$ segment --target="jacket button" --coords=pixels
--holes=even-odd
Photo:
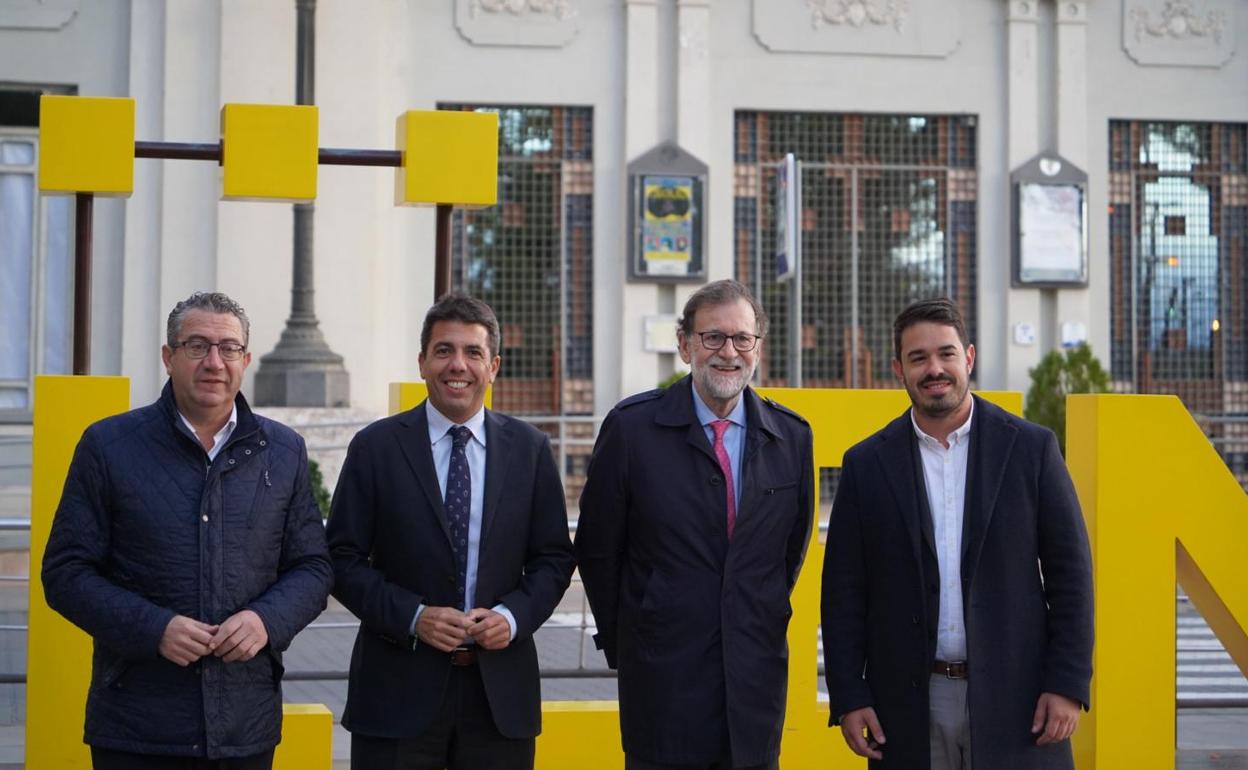
[[[203,522],[205,522],[205,523],[209,521],[209,518],[207,514],[205,514],[201,517]]]
[[[720,475],[714,475],[710,477],[710,484],[717,486],[722,483],[723,479]]]
[[[913,615],[912,618],[912,624],[914,625],[918,625],[919,623],[919,618],[917,615]]]

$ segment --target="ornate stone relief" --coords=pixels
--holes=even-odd
[[[856,28],[866,25],[888,25],[900,32],[909,10],[906,0],[805,0],[811,12],[813,26],[818,30],[823,24],[840,25],[846,24]]]
[[[464,38],[476,45],[558,47],[566,45],[577,33],[576,19],[578,15],[575,0],[455,0],[455,19],[457,28]]]
[[[1234,28],[1235,0],[1126,0],[1123,11],[1123,48],[1139,64],[1196,67],[1221,67],[1234,53]]]
[[[79,11],[80,0],[6,0],[0,3],[0,28],[27,29],[59,29],[68,24]]]
[[[753,0],[753,32],[761,44],[769,50],[833,54],[859,54],[897,56],[946,57],[959,46],[959,23],[962,0]]]

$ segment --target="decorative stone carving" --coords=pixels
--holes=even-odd
[[[847,24],[856,28],[866,25],[890,25],[900,32],[909,10],[906,0],[806,0],[812,15],[812,24],[817,30],[825,24],[838,25]]]
[[[1186,67],[1222,67],[1234,53],[1233,17],[1236,11],[1234,0],[1127,0],[1123,10],[1123,48],[1132,59],[1143,65],[1162,65]]]
[[[79,0],[8,0],[0,4],[0,28],[25,29],[58,29],[67,25],[77,15],[80,4]]]
[[[772,51],[836,54],[857,54],[943,58],[958,48],[961,0],[753,0],[753,32],[763,46]]]
[[[574,0],[455,0],[455,24],[462,36],[475,45],[534,47],[562,47],[572,40],[578,32],[576,21],[578,14]]]

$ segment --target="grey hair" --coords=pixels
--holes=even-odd
[[[168,345],[172,347],[177,344],[182,325],[186,314],[192,310],[201,310],[213,313],[234,315],[239,321],[243,336],[242,343],[246,347],[249,337],[249,320],[243,308],[226,294],[219,292],[195,292],[186,299],[177,303],[168,316],[166,333]]]
[[[756,334],[761,337],[765,337],[769,327],[769,319],[761,304],[744,284],[732,279],[723,279],[706,284],[689,297],[684,307],[682,315],[678,321],[678,331],[687,337],[693,333],[693,320],[696,313],[702,306],[728,304],[744,299],[753,310],[756,321]]]

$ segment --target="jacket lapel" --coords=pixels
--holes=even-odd
[[[508,466],[511,456],[512,436],[504,418],[489,410],[485,411],[486,449],[486,465],[480,545],[482,551],[498,509],[508,471]]]
[[[449,543],[451,538],[442,496],[433,462],[427,415],[424,402],[403,415],[402,422],[407,429],[399,433],[399,442],[403,455],[412,469],[427,499],[430,508],[434,513]]]
[[[918,564],[923,564],[921,549],[925,543],[934,558],[936,553],[930,512],[926,503],[926,487],[910,416],[908,410],[884,428],[883,436],[885,440],[877,456],[881,464],[880,472],[886,480],[898,504],[911,542],[913,554]]]
[[[994,510],[1005,472],[1017,434],[1017,427],[1008,422],[999,408],[975,396],[970,452],[968,463],[962,539],[962,575],[965,580],[973,576]]]
[[[755,458],[761,450],[782,434],[769,409],[763,409],[760,397],[755,393],[751,387],[747,387],[741,395],[745,402],[746,422],[746,434],[740,474],[742,488],[739,492],[739,503],[737,507],[736,527],[740,528],[743,516],[747,516],[756,506],[752,504],[759,495],[760,487],[757,471],[759,464]]]
[[[685,378],[668,387],[661,397],[655,418],[657,424],[669,427],[687,427],[686,442],[704,455],[718,467],[718,463],[704,429],[697,419],[692,400],[692,377]]]

